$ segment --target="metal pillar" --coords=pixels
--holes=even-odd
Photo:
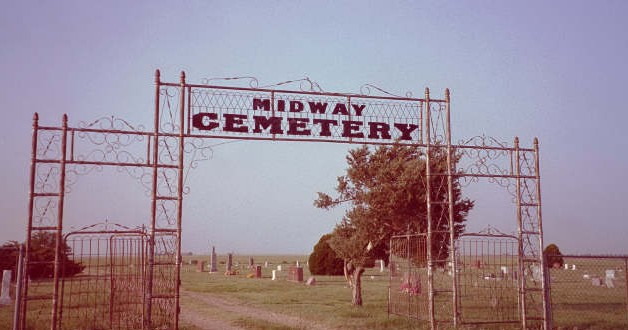
[[[434,295],[433,272],[433,260],[432,249],[433,245],[432,238],[432,224],[431,179],[431,133],[430,135],[431,127],[431,120],[429,92],[429,88],[425,88],[426,129],[426,178],[427,228],[427,269],[428,277],[427,281],[428,287],[428,309],[430,325],[432,329],[436,329],[435,313],[434,308]]]
[[[450,92],[448,88],[445,91],[446,121],[447,165],[448,203],[449,239],[449,248],[452,276],[452,302],[453,326],[457,328],[459,315],[458,308],[458,298],[457,269],[457,261],[455,247],[455,240],[454,207],[453,176],[455,172],[453,158],[453,153],[451,137],[450,102]]]

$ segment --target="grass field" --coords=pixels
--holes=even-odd
[[[271,271],[281,264],[285,268],[298,260],[301,264],[306,265],[306,256],[253,256],[256,264],[263,265],[268,262],[268,267],[262,267],[262,279],[248,278],[248,256],[234,256],[234,268],[240,271],[238,275],[224,276],[226,256],[219,256],[218,273],[196,272],[197,266],[189,263],[191,259],[209,261],[208,256],[185,256],[181,274],[182,292],[193,292],[226,299],[259,310],[291,315],[303,321],[298,325],[290,326],[249,315],[243,315],[230,310],[204,307],[188,295],[182,294],[181,303],[182,309],[207,314],[230,325],[248,329],[305,329],[314,324],[321,328],[342,329],[429,329],[427,322],[388,314],[388,302],[389,272],[380,273],[378,269],[370,269],[363,275],[363,290],[364,306],[360,308],[350,306],[351,292],[342,276],[316,276],[317,285],[311,286],[285,280],[286,272],[282,270],[277,281],[271,281]],[[565,259],[569,263],[578,265],[577,270],[551,270],[551,276],[554,328],[571,329],[628,329],[628,314],[626,298],[626,273],[621,270],[622,264],[601,264],[595,260]],[[614,288],[591,285],[591,281],[583,275],[600,276],[608,268],[618,269]],[[29,322],[29,329],[47,329],[50,316],[50,302],[43,301],[29,306],[42,305],[36,312],[39,322]],[[0,329],[11,329],[13,306],[1,306],[0,311]],[[462,325],[461,329],[517,329],[517,325]],[[50,292],[53,283],[44,281],[31,285],[32,292]],[[497,283],[491,287],[511,292],[511,285],[504,287],[495,279],[485,280],[476,275],[471,281]],[[480,295],[478,284],[467,283],[466,300]],[[477,309],[478,317],[495,315],[490,308]],[[204,328],[182,322],[181,329],[196,330]],[[448,274],[437,274],[435,281],[446,281],[441,285],[446,285]],[[440,309],[446,314],[451,305],[443,303]],[[68,324],[65,328],[82,328],[78,325]],[[436,301],[447,300],[449,296],[440,296]],[[310,276],[305,266],[304,280]],[[509,297],[508,304],[517,303]],[[472,303],[463,308],[475,308]]]

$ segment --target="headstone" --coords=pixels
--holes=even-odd
[[[268,261],[265,261],[264,266],[264,268],[268,268]]]
[[[255,278],[262,278],[262,267],[261,265],[257,265],[253,267],[255,267]]]
[[[288,281],[303,282],[303,269],[302,267],[290,266],[288,270],[288,275],[287,277]]]
[[[572,264],[572,268],[570,269],[575,270],[576,270],[576,265],[574,264]]]
[[[282,265],[277,265],[277,271],[282,271]]]
[[[198,261],[197,263],[197,267],[196,271],[199,272],[203,272],[204,270],[205,265],[205,261]]]
[[[10,296],[10,286],[12,270],[5,270],[3,271],[2,284],[0,296],[0,305],[8,305],[12,303]]]
[[[615,274],[615,270],[610,269],[605,271],[605,284],[607,287],[608,288],[612,288],[616,287],[614,285]]]
[[[233,263],[233,257],[232,253],[228,253],[227,259],[226,270],[226,271],[230,273],[232,271]]]
[[[569,269],[569,264],[565,263],[564,265],[564,269],[567,270]]]
[[[540,281],[542,280],[541,271],[540,267],[537,265],[532,265],[531,264],[532,276],[535,281]]]
[[[214,246],[212,246],[212,252],[210,258],[210,272],[213,273],[217,272],[218,271],[217,266],[217,257]]]
[[[605,272],[605,277],[608,278],[615,279],[615,270],[611,269],[607,269]]]
[[[300,267],[300,264],[298,259],[296,262],[296,267]]]
[[[272,279],[273,281],[277,279],[277,270],[272,270]]]
[[[508,267],[506,266],[501,266],[500,268],[502,276],[504,276],[508,274]]]
[[[379,260],[380,262],[380,272],[384,272],[385,268],[385,265],[384,260]]]
[[[311,286],[316,285],[316,281],[315,277],[311,276],[310,276],[306,282],[306,283],[307,286]]]

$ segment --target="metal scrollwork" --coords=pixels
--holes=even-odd
[[[174,133],[179,131],[181,123],[179,123],[178,117],[179,109],[179,98],[180,92],[179,88],[168,86],[163,86],[160,90],[160,97],[161,101],[160,108],[159,128],[160,132],[169,133]]]
[[[313,81],[308,77],[304,77],[304,78],[292,80],[289,80],[273,84],[263,86],[260,88],[271,88],[295,83],[299,83],[299,87],[301,91],[316,92],[324,92],[322,88],[321,88],[319,84]]]
[[[391,93],[379,87],[369,83],[368,83],[361,85],[359,95],[366,96],[371,96],[371,89],[375,90],[379,92],[383,95],[395,97],[401,97],[412,98],[413,95],[411,91],[407,91],[404,96],[399,95]]]
[[[224,77],[208,78],[204,78],[200,81],[204,85],[211,85],[212,80],[213,81],[243,81],[248,80],[248,86],[251,88],[258,88],[259,84],[257,78],[250,76],[242,76],[238,77]]]

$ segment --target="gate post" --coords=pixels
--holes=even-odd
[[[24,275],[24,256],[25,252],[24,245],[20,243],[19,249],[17,269],[16,280],[15,304],[13,320],[13,330],[18,330],[20,322],[20,315],[23,319],[23,315],[21,315],[21,305],[23,292],[22,291],[22,279]]]
[[[144,300],[144,329],[150,329],[152,325],[152,310],[153,276],[154,271],[156,219],[157,215],[156,211],[157,203],[157,182],[159,155],[158,151],[159,143],[159,110],[160,88],[160,71],[156,69],[155,76],[155,103],[154,126],[152,153],[152,165],[151,212],[151,220],[148,244],[148,260],[147,281],[147,288]]]
[[[55,253],[54,276],[54,284],[52,312],[51,327],[52,330],[57,329],[59,302],[59,282],[63,274],[61,274],[61,252],[63,237],[62,238],[63,220],[64,199],[65,191],[65,180],[67,145],[67,131],[68,127],[67,123],[68,119],[67,114],[64,114],[62,122],[61,151],[59,187],[59,194],[58,199],[59,201],[57,219],[57,225],[55,229]]]
[[[429,88],[425,88],[426,130],[426,184],[427,234],[427,269],[428,277],[427,281],[428,287],[428,309],[430,325],[432,329],[436,328],[435,323],[434,296],[433,273],[432,236],[432,225],[431,192],[431,163],[430,159],[431,149],[430,147],[431,143],[431,137],[430,133],[431,127],[431,119],[429,93]]]
[[[180,308],[180,272],[182,260],[181,251],[182,219],[183,204],[184,166],[184,156],[185,150],[184,146],[185,124],[185,72],[182,71],[180,77],[180,92],[179,113],[180,129],[178,138],[179,140],[178,179],[177,204],[177,234],[176,257],[175,301],[175,329],[178,329]]]
[[[459,315],[458,310],[458,297],[457,270],[457,261],[455,247],[455,234],[454,211],[453,176],[455,172],[454,165],[452,158],[451,128],[450,111],[450,92],[448,88],[445,91],[446,121],[447,165],[448,200],[449,246],[449,250],[452,272],[452,301],[453,325],[455,329],[458,324],[458,319]]]

